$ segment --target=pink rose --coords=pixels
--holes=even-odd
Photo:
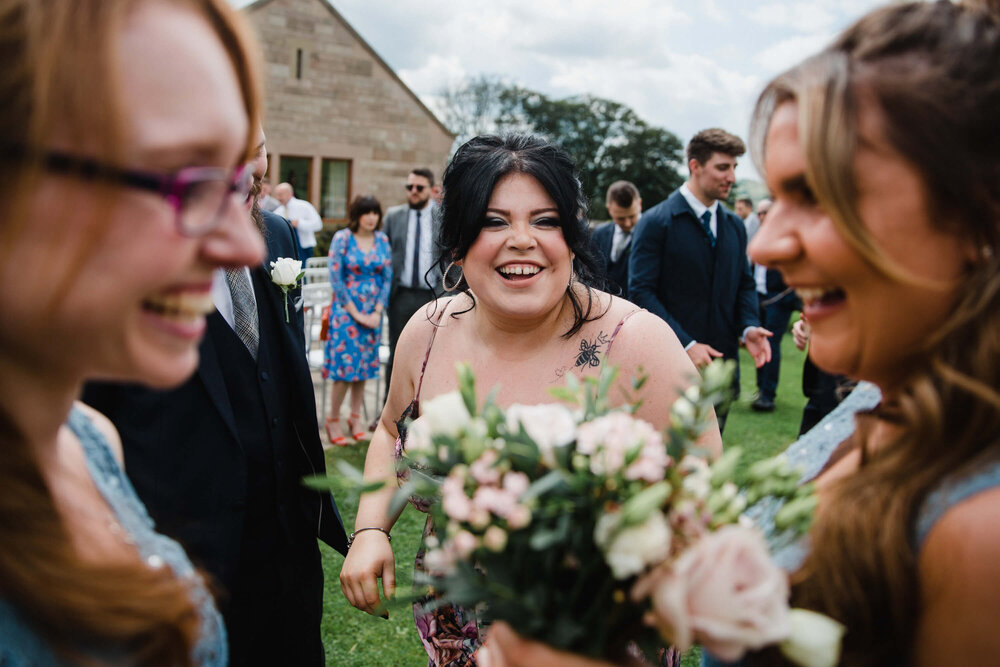
[[[673,564],[666,564],[637,581],[632,591],[633,599],[651,598],[652,608],[645,620],[656,628],[662,636],[683,651],[697,641],[715,656],[726,661],[738,660],[749,650],[776,643],[787,637],[790,631],[788,616],[788,584],[786,576],[770,559],[766,544],[758,531],[731,524],[705,536],[680,555]]]

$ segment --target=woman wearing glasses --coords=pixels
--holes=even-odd
[[[86,378],[111,378],[168,387],[179,383],[195,370],[206,314],[214,307],[210,291],[214,269],[261,262],[264,246],[248,215],[247,197],[253,177],[245,164],[255,143],[259,102],[252,44],[239,20],[224,0],[0,0],[0,48],[6,63],[0,70],[0,312],[0,588],[0,665],[47,665],[71,662],[174,665],[226,664],[225,633],[208,593],[177,544],[158,535],[120,468],[120,443],[108,420],[74,401]]]

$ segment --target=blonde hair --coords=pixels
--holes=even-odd
[[[806,180],[845,239],[872,266],[890,279],[914,280],[885,256],[858,215],[856,176],[851,167],[859,141],[857,122],[860,93],[874,100],[885,118],[886,139],[922,176],[933,222],[949,233],[963,236],[982,249],[978,262],[971,261],[949,318],[926,337],[926,345],[906,376],[897,402],[861,418],[852,443],[861,448],[862,463],[857,473],[833,484],[811,533],[812,553],[794,578],[796,602],[825,612],[847,624],[843,664],[883,665],[909,662],[920,602],[914,529],[916,518],[927,495],[945,479],[1000,456],[1000,274],[996,255],[1000,218],[1000,142],[996,130],[996,111],[1000,106],[1000,31],[995,2],[967,6],[941,2],[892,5],[869,13],[837,39],[829,48],[775,79],[760,96],[752,122],[751,143],[758,166],[764,161],[766,128],[776,107],[789,100],[798,102],[799,134],[806,155]],[[895,442],[874,452],[869,443],[874,417],[899,423],[901,433]]]
[[[151,569],[142,564],[97,564],[82,561],[76,554],[30,446],[6,406],[0,405],[0,568],[0,595],[14,606],[66,661],[85,662],[81,646],[107,646],[121,652],[129,664],[190,664],[192,647],[198,639],[199,619],[185,581],[178,580],[169,568]],[[28,195],[39,177],[41,166],[27,156],[49,147],[46,142],[57,133],[75,145],[94,147],[100,159],[115,162],[123,153],[122,90],[116,75],[115,44],[127,18],[144,0],[0,0],[0,109],[0,146],[6,155],[0,158],[0,201],[5,202],[0,231],[0,261],[7,261],[11,240],[25,231]],[[237,73],[249,124],[245,147],[248,159],[253,153],[260,106],[256,43],[241,20],[224,0],[175,0],[175,4],[192,8],[209,22],[222,42]],[[78,250],[76,263],[67,268],[64,280],[71,280],[90,249],[86,246]],[[101,230],[100,214],[95,216],[90,244],[95,244]],[[100,190],[103,199],[112,197],[113,189]]]

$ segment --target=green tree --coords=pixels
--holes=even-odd
[[[495,78],[479,77],[454,88],[441,98],[448,109],[444,114],[446,124],[464,140],[483,132],[533,132],[559,145],[574,159],[593,219],[607,219],[604,196],[609,185],[617,180],[629,180],[636,185],[647,205],[658,203],[683,182],[679,169],[683,164],[683,146],[674,133],[648,124],[629,107],[614,101],[587,95],[556,99],[539,92],[505,83]]]

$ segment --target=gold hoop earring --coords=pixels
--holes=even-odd
[[[450,287],[447,283],[448,276],[453,266],[455,266],[455,262],[453,260],[445,270],[442,276],[442,287],[444,291],[450,293],[458,289],[464,277],[464,272],[461,265],[458,266],[460,272],[457,280]]]

